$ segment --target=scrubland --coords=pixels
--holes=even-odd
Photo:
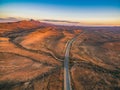
[[[64,84],[63,62],[64,60],[65,49],[67,46],[68,41],[77,36],[76,40],[72,44],[70,52],[70,70],[72,86],[73,90],[120,90],[120,28],[115,27],[107,28],[100,28],[102,27],[94,28],[87,27],[63,26],[57,26],[43,23],[36,21],[32,20],[30,21],[22,21],[11,23],[0,23],[0,90],[63,90]]]

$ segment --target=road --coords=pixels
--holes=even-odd
[[[71,85],[71,83],[69,71],[69,56],[70,48],[73,42],[76,38],[76,37],[72,39],[67,43],[67,45],[65,54],[64,65],[64,90],[72,90]]]
[[[86,33],[84,32],[86,31],[82,32],[78,35],[72,39],[67,43],[65,55],[64,62],[64,90],[72,90],[71,83],[70,75],[69,68],[69,59],[70,55],[69,57],[70,49],[72,44],[77,38],[79,36],[84,33]]]

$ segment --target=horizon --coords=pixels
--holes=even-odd
[[[95,24],[89,24],[72,21],[62,20],[58,20],[44,19],[39,19],[25,18],[20,18],[22,17],[17,18],[11,17],[7,17],[9,18],[0,18],[0,23],[9,23],[7,22],[12,23],[22,21],[32,21],[30,20],[38,21],[42,23],[44,23],[53,25],[57,25],[60,26],[58,25],[63,26],[76,26],[89,27],[120,27],[120,25],[109,25],[97,24],[93,25]]]
[[[27,19],[44,20],[48,20],[48,22],[52,21],[56,22],[57,21],[62,23],[64,24],[65,22],[61,22],[61,21],[76,22],[81,25],[88,25],[95,26],[93,25],[114,26],[120,26],[120,4],[119,6],[120,1],[118,0],[99,0],[96,2],[95,0],[89,1],[90,0],[81,1],[77,0],[75,1],[69,0],[64,1],[64,0],[59,1],[53,0],[54,1],[42,0],[28,0],[30,1],[24,0],[19,1],[11,0],[12,1],[6,0],[2,0],[0,4],[0,10],[1,14],[0,15],[0,19],[7,20],[8,18],[8,21],[12,21],[13,18],[23,20],[23,19]],[[12,18],[10,18],[11,16]]]

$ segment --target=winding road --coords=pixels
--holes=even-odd
[[[69,71],[69,56],[70,48],[73,42],[76,38],[76,37],[72,39],[67,43],[67,45],[65,54],[64,65],[64,90],[72,90],[71,85],[71,83]]]
[[[84,33],[86,32],[81,32],[80,34],[72,39],[67,43],[65,55],[64,62],[64,90],[72,90],[71,83],[70,75],[69,68],[69,59],[70,55],[69,57],[70,49],[72,44],[77,38],[79,36]]]

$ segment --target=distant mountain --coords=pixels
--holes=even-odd
[[[13,30],[20,30],[21,29],[22,30],[27,29],[31,29],[38,28],[44,26],[53,26],[55,25],[45,23],[31,19],[29,20],[25,20],[14,22],[12,22],[0,23],[0,33]]]

